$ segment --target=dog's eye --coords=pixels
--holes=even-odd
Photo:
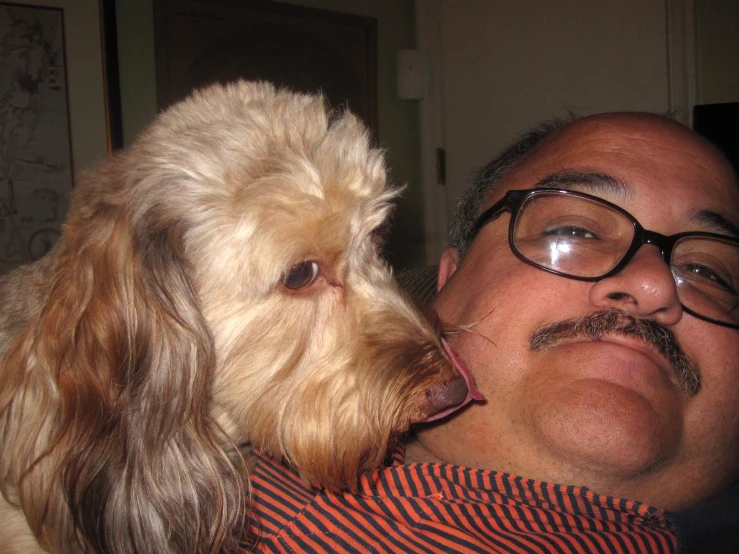
[[[304,288],[313,283],[317,277],[319,272],[319,267],[317,263],[312,261],[307,261],[294,265],[282,278],[282,282],[285,287],[294,290]]]

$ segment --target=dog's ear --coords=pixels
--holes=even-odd
[[[134,214],[122,203],[100,202],[73,212],[57,251],[56,267],[40,317],[10,349],[3,366],[4,377],[13,376],[13,385],[4,387],[0,402],[3,446],[2,477],[17,485],[17,497],[41,543],[54,536],[61,542],[45,546],[66,553],[75,537],[100,552],[218,552],[234,546],[233,530],[245,529],[243,475],[239,461],[228,458],[227,439],[210,416],[209,406],[215,361],[213,346],[192,281],[183,243],[184,223],[165,219],[162,207]]]

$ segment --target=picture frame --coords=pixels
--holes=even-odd
[[[69,204],[69,198],[78,174],[122,145],[120,102],[117,74],[114,0],[18,0],[0,3],[0,94],[3,110],[0,120],[0,275],[19,265],[37,260],[48,252],[59,237]]]

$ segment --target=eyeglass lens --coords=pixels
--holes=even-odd
[[[597,278],[605,275],[616,267],[627,253],[634,239],[635,224],[623,213],[595,200],[569,194],[541,192],[527,197],[520,208],[513,228],[512,247],[523,257],[538,266],[562,275],[581,278]],[[673,248],[670,264],[677,286],[679,299],[684,306],[695,313],[717,321],[733,324],[739,323],[737,288],[739,284],[739,247],[733,242],[712,238],[690,236],[679,239]]]

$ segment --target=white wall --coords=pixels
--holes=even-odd
[[[116,5],[116,20],[118,44],[122,119],[124,145],[128,146],[134,139],[157,115],[155,62],[154,55],[154,28],[152,8],[152,0],[117,0]]]
[[[667,46],[665,0],[524,0],[510,1],[470,0],[440,0],[441,18],[443,89],[443,120],[448,169],[448,204],[453,204],[462,188],[478,168],[486,163],[516,135],[541,121],[565,114],[570,110],[580,115],[605,111],[632,110],[663,112],[668,109]]]

